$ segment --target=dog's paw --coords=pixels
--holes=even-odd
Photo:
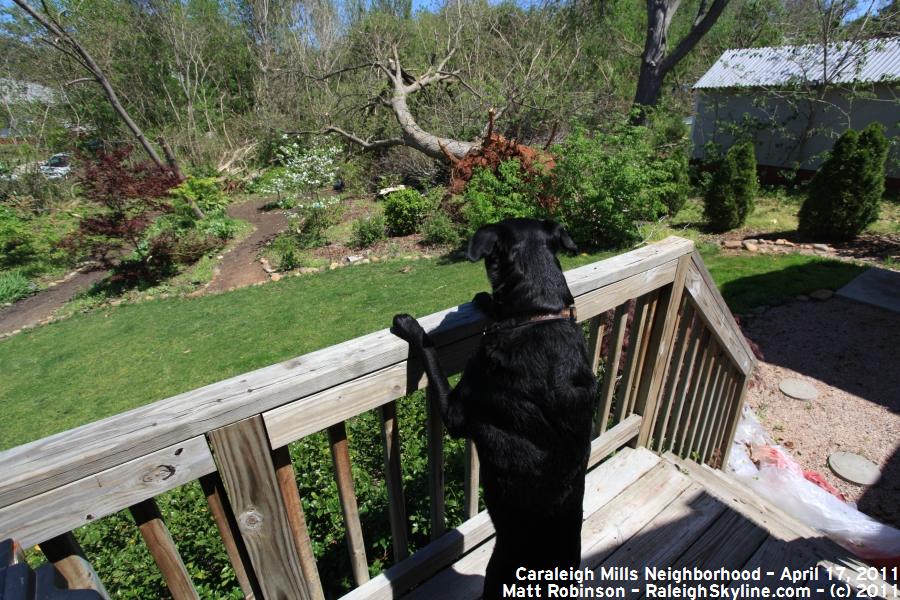
[[[475,295],[471,301],[478,310],[489,316],[493,316],[493,302],[492,295],[487,292],[480,292]]]
[[[390,330],[393,334],[410,343],[419,342],[423,339],[425,332],[417,320],[410,315],[406,314],[398,314],[394,316],[392,326]]]

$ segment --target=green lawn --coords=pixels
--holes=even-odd
[[[206,297],[153,300],[102,309],[21,333],[0,343],[0,404],[6,408],[0,429],[0,447],[10,447],[166,397],[386,327],[395,312],[408,312],[420,316],[466,301],[487,286],[482,264],[425,259],[416,261],[392,261],[346,268]],[[807,292],[820,287],[838,287],[858,273],[859,267],[801,255],[729,257],[708,253],[708,266],[736,313],[773,297]],[[564,269],[605,258],[605,253],[563,259]]]

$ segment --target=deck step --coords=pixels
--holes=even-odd
[[[592,470],[587,474],[584,507],[585,518],[589,519],[601,508],[609,504],[630,486],[661,465],[663,461],[656,455],[644,449],[622,448],[616,455]],[[487,563],[493,550],[494,541],[491,539],[408,594],[404,597],[411,600],[461,600],[479,598],[483,587],[483,578]]]

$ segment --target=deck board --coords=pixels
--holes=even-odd
[[[743,569],[762,568],[763,580],[753,587],[770,588],[786,585],[779,579],[785,564],[796,570],[806,567],[835,565],[852,567],[862,562],[822,536],[718,473],[667,454],[663,459],[644,449],[624,449],[588,474],[584,505],[585,519],[582,531],[582,566],[595,570],[595,585],[610,585],[623,582],[603,582],[602,568],[629,567],[638,570],[638,579],[624,586],[627,599],[638,600],[645,597],[643,566]],[[473,600],[480,597],[485,569],[495,544],[492,537],[403,597],[412,600]],[[888,593],[882,595],[892,600],[900,598],[893,587],[885,587]],[[877,578],[866,581],[857,577],[857,583],[882,583]],[[827,572],[820,568],[820,582],[827,582]]]

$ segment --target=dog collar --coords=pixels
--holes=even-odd
[[[573,322],[577,322],[577,313],[575,305],[571,305],[558,312],[534,315],[519,319],[507,320],[494,323],[489,326],[483,331],[483,335],[496,332],[502,330],[515,328],[545,321],[562,320],[568,320]]]

